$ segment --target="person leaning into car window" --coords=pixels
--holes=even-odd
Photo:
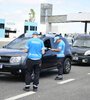
[[[45,53],[44,48],[45,48],[44,45],[43,41],[38,38],[38,33],[36,32],[35,31],[32,35],[33,38],[29,39],[29,40],[26,44],[25,50],[24,50],[27,54],[26,66],[26,70],[25,83],[26,84],[23,90],[28,91],[30,91],[30,85],[32,77],[32,73],[34,72],[33,88],[33,91],[37,91],[39,82],[39,77],[41,65],[41,61],[42,55],[43,54]]]
[[[62,80],[63,78],[63,70],[64,60],[65,54],[64,56],[65,44],[62,39],[61,40],[59,36],[58,36],[54,38],[54,42],[58,43],[57,48],[58,49],[51,49],[51,51],[57,52],[57,64],[58,72],[58,76],[54,79],[57,80]]]

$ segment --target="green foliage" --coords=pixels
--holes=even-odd
[[[33,9],[30,9],[29,17],[30,15],[29,21],[34,22],[35,20],[35,13]]]
[[[30,9],[29,18],[29,20],[25,19],[25,23],[26,22],[30,21],[28,22],[34,22],[35,20],[35,11],[32,9]]]
[[[25,22],[28,22],[27,18],[26,20],[25,18]]]

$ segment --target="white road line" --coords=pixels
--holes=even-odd
[[[76,80],[74,79],[67,79],[69,80],[65,80],[57,83],[58,84],[63,84]]]
[[[37,92],[30,91],[30,92],[25,93],[12,97],[5,99],[6,100],[16,100],[23,97],[34,94],[35,93]]]
[[[87,74],[90,75],[90,73]]]

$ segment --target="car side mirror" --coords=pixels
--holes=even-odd
[[[6,45],[5,45],[3,46],[2,47],[2,48],[6,48]]]

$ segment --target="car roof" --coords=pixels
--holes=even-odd
[[[90,39],[90,35],[79,35],[74,39],[86,39],[84,40],[89,39]]]
[[[59,36],[61,40],[62,39],[65,43],[66,42],[68,41],[63,37],[62,36],[57,34],[57,35],[43,34],[45,35],[39,35],[39,37],[41,40],[45,40],[43,39],[50,38],[48,39],[53,38],[55,38],[53,37]],[[18,37],[19,38],[28,39],[32,38],[32,35],[28,36],[30,35],[26,36],[24,35],[26,34],[23,34]]]
[[[47,38],[45,37],[50,38],[54,38],[56,36],[53,36],[45,34],[44,35],[40,35],[38,36],[40,39]],[[28,35],[22,34],[17,38],[32,38],[32,35]]]

